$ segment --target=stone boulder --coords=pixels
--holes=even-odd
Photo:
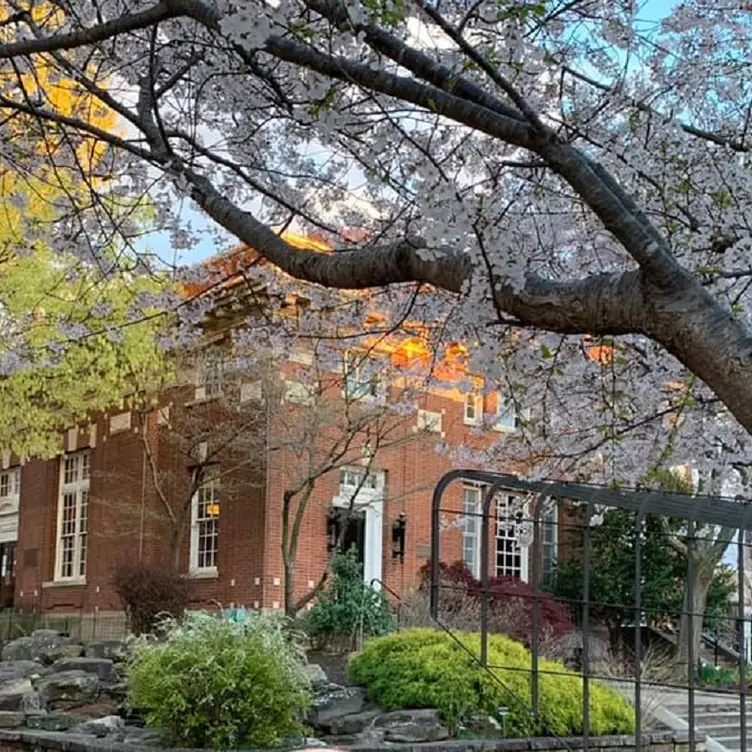
[[[329,678],[321,665],[313,663],[315,664],[307,664],[305,667],[305,672],[311,684],[313,691],[315,692],[329,685]]]
[[[25,714],[21,712],[4,711],[0,711],[0,728],[14,728],[22,726],[25,724]]]
[[[90,673],[96,675],[101,682],[110,683],[118,682],[119,677],[115,669],[113,661],[109,659],[81,657],[83,658],[62,658],[58,660],[52,665],[51,670],[54,673],[61,673],[75,671]]]
[[[94,719],[78,725],[71,728],[71,733],[92,736],[99,738],[103,738],[115,733],[124,727],[124,723],[123,719],[115,715],[109,715],[100,718]]]
[[[79,716],[65,713],[44,713],[46,714],[26,715],[26,726],[32,729],[57,732],[67,731],[82,723],[83,719]]]
[[[164,734],[157,729],[151,729],[126,726],[115,733],[112,740],[132,745],[140,749],[152,747],[160,747]]]
[[[327,690],[314,696],[312,705],[308,712],[307,720],[312,726],[325,733],[329,733],[333,723],[346,716],[359,713],[365,709],[365,691],[361,688],[353,687],[349,688],[339,687],[332,689],[332,685],[328,685]]]
[[[98,696],[100,682],[96,674],[83,671],[72,670],[47,675],[35,678],[32,683],[44,705],[55,705],[60,706],[63,702],[66,707],[90,703]]]
[[[59,651],[65,646],[69,646],[72,651],[80,651],[83,647],[80,641],[53,630],[37,630],[30,635],[13,640],[5,645],[0,652],[0,657],[4,661],[20,661],[29,660],[44,664],[50,664],[60,657]]]
[[[441,723],[439,711],[435,709],[419,709],[396,711],[382,714],[373,722],[376,727],[384,730],[384,739],[388,742],[413,744],[415,743],[443,741],[449,737],[449,730]]]
[[[346,735],[347,736],[360,734],[368,728],[383,712],[377,709],[373,709],[347,715],[329,720],[326,731],[331,735],[338,736]]]
[[[27,696],[36,694],[33,690],[32,680],[28,678],[22,678],[14,681],[6,682],[0,689],[0,711],[17,711],[24,710],[24,703]]]
[[[128,658],[130,652],[128,647],[124,642],[117,640],[104,640],[100,641],[93,641],[86,644],[84,655],[88,658],[93,658],[108,659],[114,662],[121,662]]]
[[[0,662],[0,711],[25,711],[24,698],[28,695],[34,695],[31,678],[39,675],[45,671],[40,664],[29,660],[7,661]]]
[[[0,662],[0,686],[36,675],[42,673],[44,669],[37,662],[29,660],[20,660],[18,661],[4,661]]]

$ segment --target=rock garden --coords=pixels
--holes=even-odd
[[[508,668],[481,672],[466,650],[477,651],[478,637],[466,634],[460,644],[435,629],[410,629],[370,640],[348,664],[350,686],[331,682],[321,666],[306,663],[302,639],[279,618],[251,614],[243,624],[208,615],[196,615],[167,626],[159,639],[145,637],[128,645],[118,642],[84,643],[56,632],[38,631],[5,645],[0,666],[0,727],[62,732],[145,746],[159,745],[218,749],[317,746],[355,747],[436,742],[452,738],[525,737],[539,735],[573,736],[581,732],[581,682],[558,665],[561,675],[541,677],[541,711],[545,722],[536,721],[530,713],[528,677],[513,667],[529,665],[527,649],[508,638],[493,636],[490,645],[491,662]],[[606,688],[592,686],[591,728],[594,734],[625,734],[633,730],[633,714],[627,702]]]

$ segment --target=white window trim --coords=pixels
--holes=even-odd
[[[0,515],[13,513],[17,513],[19,509],[20,499],[21,467],[17,466],[4,469],[0,471],[0,478],[4,475],[8,475],[9,481],[10,493],[4,496],[0,495]]]
[[[443,413],[419,409],[417,416],[417,421],[416,430],[434,433],[440,433],[443,437]]]
[[[332,505],[337,508],[347,508],[352,504],[355,506],[363,506],[384,500],[385,481],[385,471],[371,470],[367,474],[376,478],[376,488],[369,488],[364,485],[353,495],[354,487],[346,486],[339,482],[338,487],[338,494],[334,497]],[[347,466],[339,468],[340,480],[342,472],[351,472],[357,475],[361,475],[366,472],[365,468],[356,466]]]
[[[384,385],[378,375],[377,371],[374,372],[374,378],[376,390],[376,394],[367,394],[355,397],[349,395],[347,387],[348,375],[354,370],[356,380],[360,383],[360,372],[362,364],[369,362],[370,358],[366,355],[361,355],[357,358],[356,365],[351,366],[350,361],[354,359],[349,351],[344,353],[343,362],[343,383],[341,392],[343,399],[355,402],[376,403],[380,404],[386,401],[386,390]]]
[[[548,545],[552,546],[553,550],[552,563],[555,564],[558,559],[559,531],[559,506],[558,501],[552,500],[553,507],[549,510],[544,510],[541,515],[540,526],[541,576],[544,579],[548,574],[545,570],[545,554],[546,544],[545,537],[547,529],[553,531],[553,539]]]
[[[193,576],[213,576],[218,574],[218,569],[217,565],[206,567],[200,567],[198,563],[199,559],[199,539],[200,523],[198,517],[198,513],[199,491],[202,486],[198,486],[195,490],[191,502],[191,521],[190,540],[189,563],[189,574]],[[220,513],[217,517],[221,517],[221,482],[218,477],[215,482],[219,485],[219,497],[218,502],[220,506]],[[214,470],[219,471],[218,467],[213,468],[206,468],[204,472]],[[216,555],[218,558],[219,552],[219,537],[217,540],[217,551]]]
[[[514,401],[505,397],[500,392],[497,397],[497,405],[494,417],[493,430],[504,433],[511,433],[518,430],[520,417],[517,411]],[[502,413],[505,417],[511,412],[513,413],[514,425],[509,425],[506,423],[502,422]]]
[[[81,553],[80,537],[81,533],[80,527],[81,503],[81,495],[84,491],[88,494],[90,487],[90,477],[91,469],[89,464],[89,473],[86,479],[67,484],[64,482],[65,476],[65,462],[66,458],[88,456],[90,464],[91,458],[89,451],[85,450],[61,456],[59,465],[58,500],[56,541],[55,571],[54,582],[69,584],[86,584],[86,572],[80,575]],[[62,552],[63,501],[64,493],[75,492],[76,496],[76,535],[74,543],[73,576],[62,576]],[[88,520],[89,514],[87,497],[87,537],[88,535]]]
[[[476,579],[480,579],[481,536],[482,520],[480,516],[482,510],[482,506],[484,494],[484,488],[481,486],[467,484],[462,486],[463,491],[462,512],[464,519],[472,519],[475,524],[475,539],[473,544],[475,564],[471,567],[465,559],[465,538],[467,534],[464,525],[461,528],[462,535],[461,544],[462,561],[467,564],[471,573]],[[465,518],[466,510],[466,494],[469,490],[477,492],[477,500],[475,503],[474,516]]]
[[[465,425],[480,426],[483,420],[483,395],[474,392],[470,392],[465,395],[463,402],[463,421]],[[470,417],[468,408],[472,405],[474,408],[474,415]]]
[[[493,532],[494,538],[494,564],[493,568],[495,576],[515,576],[501,571],[497,562],[499,540],[512,540],[516,542],[519,549],[520,559],[520,580],[526,583],[529,581],[529,569],[530,547],[527,545],[522,545],[520,541],[520,530],[518,529],[514,538],[501,538],[499,535],[499,530],[498,507],[497,508],[497,517]],[[530,511],[528,502],[524,502],[521,509],[523,521],[529,520]],[[522,497],[506,493],[503,498],[508,502],[512,498],[518,499]],[[498,498],[494,500],[497,504],[502,500]]]

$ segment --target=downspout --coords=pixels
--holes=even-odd
[[[142,564],[143,556],[145,525],[145,506],[146,492],[147,470],[147,464],[146,451],[142,447],[142,472],[141,491],[140,510],[139,533],[139,538],[138,561]],[[148,414],[143,423],[143,441],[147,441],[148,419]]]
[[[271,442],[271,412],[268,406],[268,399],[264,399],[263,406],[265,413],[265,437],[263,455],[265,475],[263,498],[264,530],[264,541],[261,572],[261,584],[260,607],[263,609],[267,607],[267,574],[268,542],[270,539],[270,518],[269,509],[270,503],[269,494],[271,486],[270,459],[270,454],[269,449]],[[262,392],[262,398],[266,396]]]

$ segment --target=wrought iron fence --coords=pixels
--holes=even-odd
[[[12,640],[29,635],[37,629],[51,629],[86,641],[109,640],[123,640],[128,637],[129,632],[125,615],[121,613],[104,613],[79,611],[74,613],[58,614],[43,613],[35,610],[16,610],[8,608],[0,611],[0,647]]]
[[[468,584],[447,579],[442,548],[445,531],[458,528],[466,558],[474,559],[466,542],[468,525],[479,539],[475,573],[479,581],[474,599],[478,606],[476,631],[480,631],[480,649],[475,658],[487,671],[520,669],[496,664],[489,657],[489,636],[494,631],[494,609],[506,596],[495,577],[505,571],[506,556],[528,556],[511,562],[526,574],[528,592],[517,590],[510,597],[529,601],[529,698],[525,698],[542,728],[547,726],[541,710],[541,678],[566,671],[542,660],[551,656],[552,645],[581,679],[582,749],[598,746],[591,732],[591,696],[594,683],[607,684],[629,698],[635,711],[634,748],[640,752],[645,732],[658,727],[688,732],[689,750],[701,749],[701,739],[711,752],[747,748],[750,617],[752,597],[745,575],[746,531],[752,530],[752,505],[746,501],[657,491],[634,491],[582,484],[526,481],[512,476],[460,469],[447,474],[436,487],[433,499],[429,594],[430,617],[452,631],[446,617],[454,590],[467,590]],[[724,551],[734,552],[736,601],[725,611],[716,603],[712,613],[699,602],[713,565]],[[626,550],[632,582],[620,592],[602,593],[603,568],[611,566],[607,543],[617,533],[609,529],[610,510],[619,512],[622,572]],[[575,629],[559,641],[546,639],[544,616],[551,599],[568,607]],[[558,564],[551,566],[544,550],[547,526],[556,525],[561,538],[566,531],[566,546],[559,545]],[[472,509],[446,492],[454,483],[480,489],[480,508]],[[576,595],[567,597],[557,591],[557,573],[568,568],[579,573]],[[671,566],[659,574],[650,562],[664,548],[672,551]],[[551,500],[569,510],[565,518],[550,518]],[[509,496],[524,500],[511,514]],[[505,535],[513,525],[525,531],[518,536]],[[499,560],[499,544],[507,546]],[[660,654],[662,665],[650,662]],[[453,516],[460,524],[448,524]]]

